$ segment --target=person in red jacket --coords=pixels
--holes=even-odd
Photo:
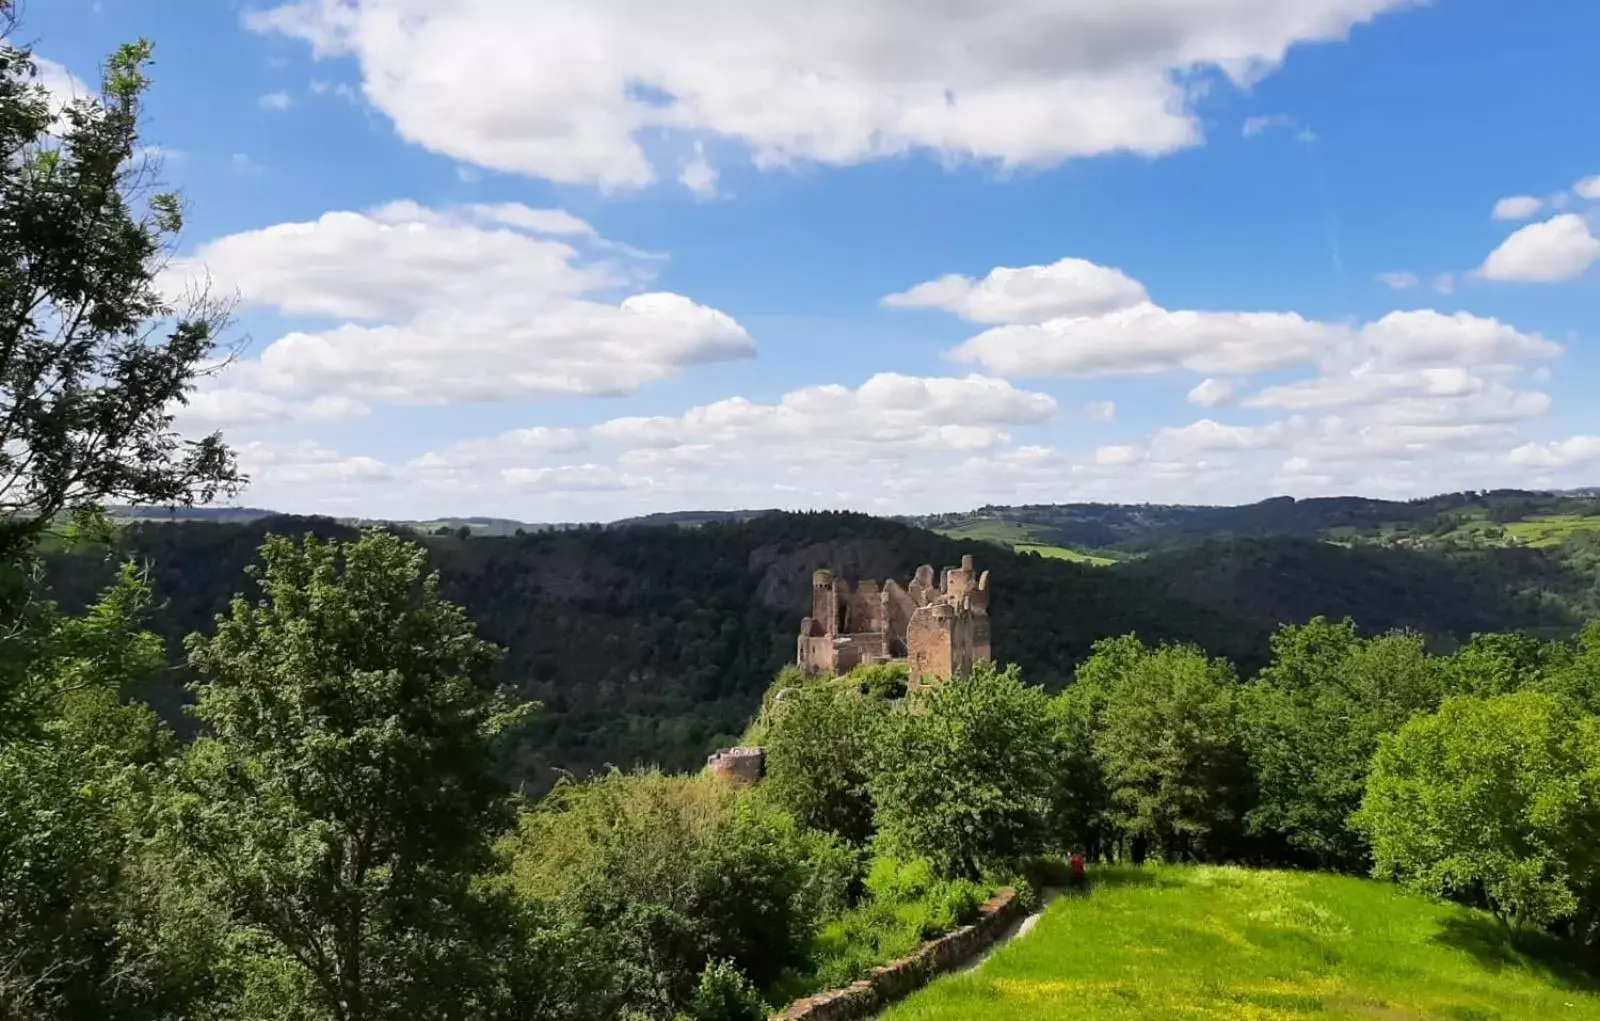
[[[1069,860],[1070,878],[1071,885],[1075,888],[1085,888],[1087,883],[1085,857],[1080,853],[1074,853]]]

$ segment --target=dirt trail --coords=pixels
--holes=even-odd
[[[1013,940],[1027,935],[1037,923],[1053,901],[1063,890],[1058,887],[1048,887],[1041,890],[1038,904],[1030,914],[1007,927],[990,946],[950,973],[957,974],[974,969]]]

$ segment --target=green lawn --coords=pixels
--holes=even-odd
[[[1576,964],[1563,945],[1540,936],[1511,940],[1487,914],[1410,895],[1386,883],[1320,874],[1207,867],[1098,870],[1091,895],[1061,897],[1030,934],[1010,944],[976,969],[940,980],[882,1016],[887,1021],[924,1021],[994,1017],[1012,1021],[1059,1018],[1064,1021],[1342,1019],[1481,1021],[1600,1019],[1600,977]]]

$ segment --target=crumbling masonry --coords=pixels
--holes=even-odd
[[[839,675],[859,665],[906,660],[913,684],[941,681],[969,673],[974,663],[990,661],[989,572],[976,576],[972,556],[964,555],[960,567],[944,569],[935,587],[933,567],[922,566],[905,589],[892,579],[881,584],[867,579],[854,586],[825,569],[814,573],[812,615],[804,619],[798,641],[797,664],[801,669]]]

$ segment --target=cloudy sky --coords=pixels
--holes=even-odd
[[[986,502],[1241,502],[1279,494],[1413,496],[1463,488],[1600,484],[1600,60],[1600,5],[1557,0],[924,0],[310,0],[52,0],[29,5],[26,29],[49,87],[71,92],[117,42],[145,34],[158,44],[147,137],[192,209],[171,288],[202,278],[237,301],[242,358],[199,392],[180,418],[187,430],[223,429],[254,479],[242,502],[284,510],[372,516],[501,515],[528,520],[607,519],[656,509],[841,506],[886,513],[966,509]]]

